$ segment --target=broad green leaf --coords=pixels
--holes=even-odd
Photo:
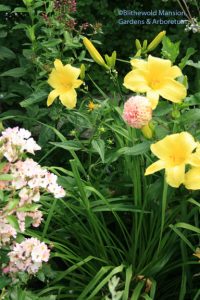
[[[8,48],[3,46],[0,46],[0,59],[14,59],[16,56],[14,52]]]
[[[17,67],[19,68],[14,68],[7,71],[3,72],[0,76],[7,76],[17,78],[24,76],[26,73],[26,69],[22,67]]]
[[[82,147],[81,143],[78,141],[67,141],[63,142],[51,142],[51,144],[55,145],[57,147],[67,150],[72,150],[76,151],[81,149]]]
[[[165,58],[169,59],[174,63],[176,59],[179,54],[180,41],[175,43],[172,42],[169,38],[165,36],[162,41],[163,46],[162,49],[162,53]]]
[[[40,102],[46,99],[48,94],[46,91],[47,90],[40,90],[36,91],[32,94],[26,99],[20,102],[21,107],[27,107],[31,106],[36,103]]]
[[[195,53],[196,53],[196,50],[193,48],[188,48],[186,53],[185,57],[183,57],[179,65],[179,66],[182,70],[186,65],[188,61],[189,58]]]
[[[92,146],[94,150],[98,153],[99,153],[100,156],[103,163],[106,161],[104,161],[105,155],[105,142],[101,139],[97,139],[99,140],[93,140],[92,142]]]
[[[196,109],[198,108],[194,109],[191,109],[187,111],[182,114],[180,120],[182,121],[180,122],[186,123],[191,122],[192,125],[193,122],[200,121],[200,109]]]
[[[124,147],[118,150],[117,153],[120,155],[132,155],[134,156],[143,154],[149,151],[151,143],[149,142],[143,142],[139,144],[134,145],[136,146],[130,147]]]
[[[6,5],[0,4],[0,12],[6,11],[10,11],[12,9],[10,7]]]

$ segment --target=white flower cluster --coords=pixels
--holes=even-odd
[[[0,138],[0,152],[9,162],[13,162],[17,160],[20,156],[22,153],[27,152],[32,154],[36,151],[41,149],[41,147],[35,142],[33,138],[31,138],[31,134],[29,131],[22,128],[20,129],[17,127],[13,128],[8,128],[2,132],[2,136]]]
[[[7,268],[7,272],[15,273],[21,271],[27,272],[30,274],[34,274],[38,272],[39,268],[41,268],[42,264],[42,262],[46,262],[49,260],[50,250],[49,250],[44,242],[40,242],[38,239],[34,238],[29,238],[24,240],[24,241],[20,243],[16,243],[13,247],[13,249],[8,255],[10,259],[10,260],[9,264]]]
[[[21,243],[16,243],[12,245],[13,240],[17,237],[16,225],[10,224],[8,220],[17,220],[20,232],[25,232],[25,222],[27,217],[32,219],[31,223],[34,228],[40,225],[43,218],[42,212],[38,209],[41,205],[35,205],[34,202],[39,202],[42,192],[52,193],[55,198],[60,198],[65,196],[65,191],[57,182],[57,176],[42,167],[31,158],[24,159],[24,153],[29,153],[33,154],[41,148],[31,136],[31,133],[27,130],[16,127],[4,130],[0,139],[0,158],[2,163],[1,174],[5,174],[12,175],[6,180],[0,180],[0,190],[4,190],[10,192],[7,202],[0,210],[0,248],[6,246],[10,246],[12,251],[8,253],[10,260],[9,265],[3,268],[3,273],[16,273],[21,270],[30,274],[35,274],[42,265],[42,262],[48,262],[50,251],[45,244],[34,238],[26,239]]]

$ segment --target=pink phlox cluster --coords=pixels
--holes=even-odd
[[[25,202],[29,203],[34,202],[38,202],[40,199],[40,190],[46,191],[53,194],[55,198],[60,198],[65,196],[65,192],[63,188],[57,184],[57,176],[49,172],[48,170],[44,169],[37,163],[33,160],[28,158],[24,161],[18,161],[11,166],[11,173],[15,179],[12,182],[12,186],[17,190],[22,189],[19,193],[20,199],[20,206],[24,205]]]
[[[18,221],[19,227],[21,232],[24,232],[25,230],[25,218],[28,217],[32,218],[32,222],[31,223],[33,227],[39,227],[39,224],[40,226],[42,220],[43,220],[42,216],[43,216],[41,211],[37,210],[29,212],[19,212],[21,211],[16,212],[16,214]]]
[[[42,265],[42,262],[46,262],[49,260],[50,252],[50,251],[47,246],[44,242],[40,242],[37,238],[28,238],[23,241],[24,242],[18,243],[16,243],[13,247],[12,252],[11,250],[8,254],[10,261],[8,267],[9,272],[14,273],[21,271],[27,272],[30,274],[34,274],[38,272]]]
[[[124,107],[123,114],[122,116],[125,122],[130,126],[136,128],[141,128],[149,123],[149,122],[152,118],[152,110],[150,102],[146,97],[140,96],[134,96],[132,97],[131,97],[125,102]]]
[[[1,219],[0,217],[0,248],[3,245],[5,245],[10,242],[10,241],[12,238],[16,238],[17,234],[16,230],[10,225],[6,219],[7,218],[2,217]]]
[[[2,132],[2,136],[0,138],[0,152],[9,162],[13,162],[17,160],[23,152],[34,154],[35,152],[36,151],[41,149],[41,147],[35,142],[33,138],[31,138],[31,134],[29,131],[22,128],[15,127],[13,128],[8,128],[6,129]]]

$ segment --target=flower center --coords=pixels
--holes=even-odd
[[[161,81],[157,79],[153,79],[152,81],[151,79],[150,85],[152,89],[158,89],[160,86]]]
[[[183,163],[184,163],[185,159],[186,158],[182,156],[170,155],[169,157],[170,161],[173,166],[179,165]]]

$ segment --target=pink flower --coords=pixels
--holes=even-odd
[[[125,101],[123,114],[122,116],[125,122],[130,126],[136,128],[141,128],[146,125],[148,124],[152,117],[152,110],[150,102],[147,97],[139,96],[132,96],[134,97],[130,97],[126,102]]]
[[[30,274],[34,274],[38,272],[42,265],[42,262],[46,262],[49,260],[50,252],[50,251],[47,246],[44,242],[40,242],[37,238],[28,238],[23,241],[23,242],[14,244],[12,251],[8,253],[8,255],[10,259],[9,265],[7,267],[9,271],[9,272],[14,273],[21,271],[25,271],[29,273]]]

